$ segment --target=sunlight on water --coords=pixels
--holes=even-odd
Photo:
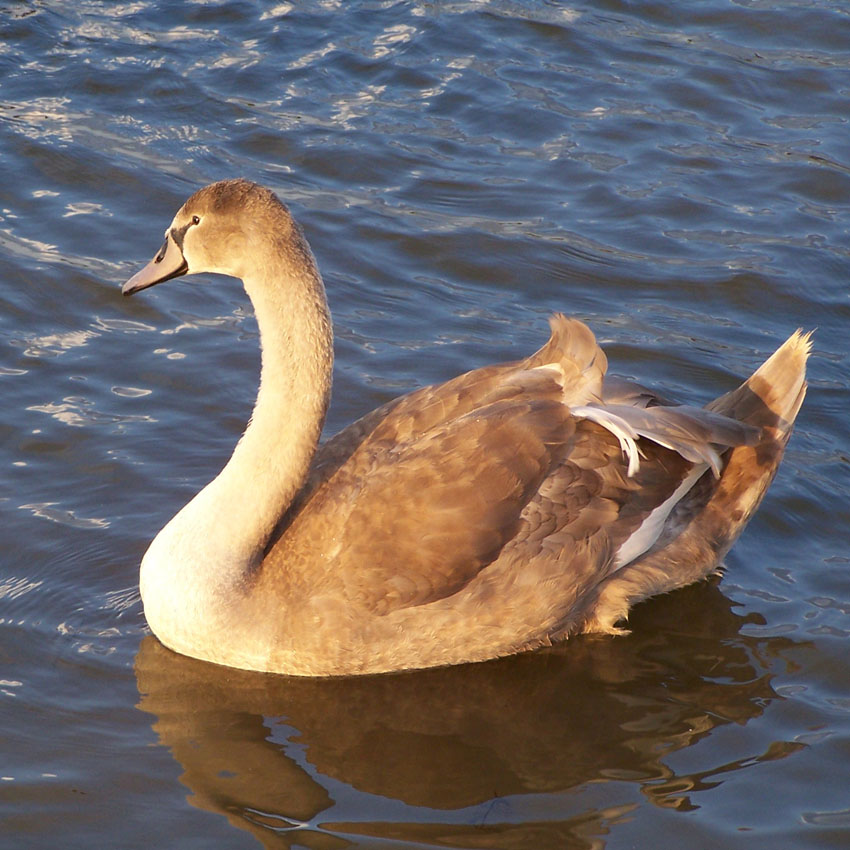
[[[848,214],[847,95],[850,31],[843,3],[689,1],[681,4],[458,2],[110,2],[11,4],[0,16],[0,146],[6,177],[0,188],[2,455],[3,558],[0,567],[0,700],[5,724],[0,810],[6,847],[566,847],[846,847],[850,834],[847,804],[850,470],[847,442]],[[222,669],[171,654],[147,633],[138,590],[138,564],[154,533],[218,471],[241,434],[255,396],[259,358],[256,322],[238,282],[220,277],[176,281],[136,299],[122,299],[119,285],[154,254],[177,207],[203,183],[237,175],[267,184],[292,205],[322,268],[335,325],[336,361],[329,434],[400,393],[483,364],[519,358],[543,342],[552,311],[575,315],[591,324],[616,371],[699,405],[731,388],[796,328],[816,329],[808,395],[782,467],[756,519],[727,558],[725,577],[654,600],[634,611],[628,638],[575,640],[546,651],[482,665],[360,680],[295,680]]]

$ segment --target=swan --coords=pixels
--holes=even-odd
[[[273,191],[239,178],[213,183],[194,193],[178,211],[155,258],[122,286],[125,296],[182,275],[213,271],[241,279],[255,310],[261,341],[261,375],[253,416],[226,465],[155,537],[140,563],[140,591],[148,624],[161,643],[179,653],[235,668],[307,676],[368,674],[481,661],[526,651],[581,633],[624,633],[623,622],[637,601],[692,583],[712,573],[755,511],[775,473],[806,391],[805,370],[811,335],[797,330],[745,383],[702,408],[674,404],[645,388],[607,375],[607,359],[586,324],[559,314],[550,318],[551,336],[537,352],[517,362],[488,366],[404,395],[374,410],[319,445],[331,390],[333,332],[321,275],[300,227]]]

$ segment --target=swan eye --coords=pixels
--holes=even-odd
[[[192,218],[192,224],[197,225],[199,224],[201,220],[199,216],[195,215]]]

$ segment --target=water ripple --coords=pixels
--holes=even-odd
[[[847,536],[850,471],[847,448],[848,372],[848,16],[840,0],[578,4],[508,0],[163,3],[155,0],[8,3],[0,18],[0,153],[9,179],[0,182],[0,352],[3,557],[0,561],[0,695],[4,707],[3,830],[21,846],[181,845],[242,846],[239,829],[268,842],[505,845],[528,847],[652,846],[686,826],[693,846],[730,846],[742,833],[754,848],[841,843],[847,831],[848,652]],[[138,593],[138,564],[152,535],[221,467],[244,427],[256,391],[257,325],[236,283],[176,281],[133,299],[121,299],[119,285],[156,251],[164,228],[188,193],[207,181],[238,174],[268,184],[289,202],[306,231],[325,277],[337,334],[331,432],[398,393],[484,363],[519,357],[544,340],[547,314],[562,309],[591,322],[617,370],[699,403],[730,388],[796,327],[817,328],[808,396],[781,470],[762,508],[728,558],[726,579],[652,601],[635,612],[629,639],[580,642],[504,664],[368,682],[278,682],[189,662],[148,641]],[[771,787],[771,807],[762,806],[755,785]]]

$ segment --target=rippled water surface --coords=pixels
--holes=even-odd
[[[0,452],[0,717],[0,844],[3,848],[208,847],[710,848],[847,847],[850,840],[850,525],[848,328],[850,20],[847,3],[799,0],[659,3],[455,2],[13,2],[0,0]],[[155,252],[175,209],[199,185],[233,175],[262,181],[286,199],[303,224],[325,276],[338,341],[331,431],[402,391],[531,350],[547,336],[546,315],[559,309],[590,322],[615,369],[700,404],[735,385],[797,327],[816,328],[809,393],[783,466],[760,512],[728,557],[726,577],[645,603],[632,615],[629,638],[578,638],[552,650],[485,665],[352,681],[298,681],[222,669],[169,654],[148,633],[137,591],[138,562],[153,534],[219,469],[245,424],[257,386],[257,330],[239,283],[212,277],[178,281],[123,300],[118,286]]]

